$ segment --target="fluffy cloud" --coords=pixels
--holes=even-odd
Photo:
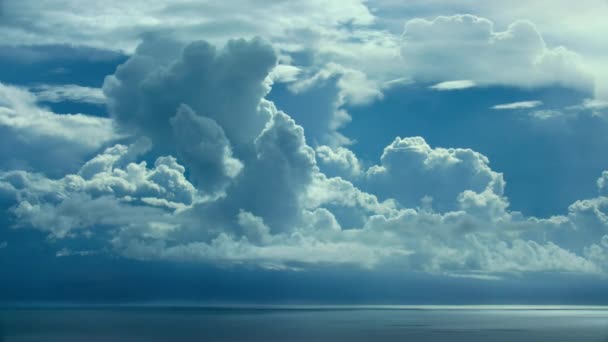
[[[76,170],[58,177],[27,171],[3,171],[0,175],[0,198],[11,203],[10,213],[18,228],[30,227],[46,232],[60,245],[59,256],[75,253],[61,242],[80,235],[101,241],[108,252],[136,259],[194,260],[224,264],[247,263],[273,268],[297,268],[312,264],[352,264],[364,267],[398,266],[404,269],[473,277],[510,273],[550,271],[601,273],[605,256],[606,197],[601,196],[572,203],[568,215],[543,219],[528,217],[509,210],[502,174],[491,169],[488,158],[472,149],[431,147],[422,137],[396,138],[384,151],[379,164],[365,170],[354,153],[341,146],[318,145],[316,151],[307,142],[308,128],[266,99],[277,59],[274,49],[259,39],[229,41],[222,50],[202,41],[185,45],[159,36],[147,36],[135,52],[103,85],[109,109],[119,129],[137,140],[129,146],[119,144],[106,148]],[[341,86],[337,77],[332,84],[342,96],[367,97]],[[603,177],[597,184],[603,192]],[[150,168],[145,160],[156,160]],[[52,115],[53,122],[65,119]]]
[[[603,36],[599,33],[608,30],[608,24],[602,18],[608,6],[605,0],[588,0],[577,7],[576,15],[572,15],[572,3],[567,0],[555,0],[550,2],[538,1],[514,0],[507,2],[488,2],[482,3],[465,0],[434,0],[430,2],[426,0],[394,1],[381,1],[373,0],[367,4],[376,9],[377,21],[383,21],[397,29],[401,28],[402,22],[394,17],[394,13],[414,14],[422,18],[432,18],[445,13],[446,8],[450,9],[451,13],[473,13],[486,18],[491,18],[498,27],[505,27],[514,21],[520,19],[528,19],[536,24],[548,41],[557,42],[583,55],[586,64],[592,69],[597,81],[596,95],[604,99],[608,98],[608,84],[602,80],[607,80],[608,70],[605,66],[606,52],[603,43]],[[549,3],[552,10],[546,10]]]
[[[239,174],[243,166],[239,158],[249,158],[253,142],[269,120],[274,109],[271,103],[263,102],[262,98],[269,90],[266,78],[277,62],[272,48],[258,39],[229,41],[223,50],[217,52],[215,47],[205,42],[196,42],[185,46],[178,42],[161,37],[150,36],[138,47],[134,56],[118,68],[115,74],[107,78],[104,84],[104,91],[108,99],[110,112],[123,130],[149,137],[157,150],[175,154],[187,166],[195,183],[210,192],[223,191],[230,181]]]
[[[181,105],[176,115],[170,119],[179,157],[188,165],[194,181],[202,188],[208,189],[213,192],[224,188],[229,181],[238,175],[243,167],[242,163],[237,159],[233,158],[230,144],[224,133],[223,129],[212,119],[198,116],[187,105]]]
[[[144,41],[130,59],[118,68],[115,74],[107,78],[104,84],[104,92],[108,99],[110,112],[125,128],[135,130],[147,136],[160,145],[170,145],[166,140],[171,138],[169,121],[175,114],[180,104],[186,104],[196,113],[214,120],[222,127],[228,139],[238,146],[251,143],[267,122],[270,114],[265,107],[258,108],[261,99],[270,89],[264,81],[277,62],[273,48],[258,39],[249,41],[241,40],[230,41],[223,50],[217,52],[214,46],[201,41],[185,45],[167,38],[151,36]]]
[[[94,117],[81,114],[74,114],[58,115],[45,108],[39,106],[35,95],[24,89],[0,83],[0,146],[0,169],[9,169],[16,168],[37,170],[55,174],[75,169],[85,156],[95,151],[108,142],[120,137],[114,131],[110,120],[106,118]]]
[[[431,21],[417,18],[406,22],[401,51],[402,56],[410,74],[415,78],[424,81],[433,81],[445,79],[447,74],[453,79],[462,79],[471,80],[479,84],[502,84],[528,87],[549,84],[557,84],[593,91],[593,82],[591,76],[587,73],[579,56],[573,52],[563,47],[548,47],[535,25],[527,21],[515,21],[504,31],[495,31],[493,21],[472,15],[439,16]]]
[[[172,212],[177,209],[183,209],[193,204],[199,197],[198,192],[186,179],[184,175],[185,169],[172,157],[158,157],[153,168],[148,168],[145,161],[137,163],[133,162],[136,157],[147,150],[145,141],[129,146],[117,145],[107,149],[84,164],[76,174],[70,174],[60,179],[51,179],[39,173],[31,173],[24,171],[9,171],[0,173],[0,191],[6,197],[12,198],[15,204],[10,211],[19,219],[19,225],[31,226],[48,232],[54,237],[64,237],[78,230],[86,230],[104,226],[137,225],[155,221],[155,217],[162,222],[166,221],[165,212]]]
[[[301,214],[301,195],[312,181],[312,175],[316,168],[316,163],[313,150],[305,144],[304,131],[289,116],[281,112],[277,112],[255,141],[256,157],[247,161],[242,177],[235,186],[227,191],[227,198],[221,204],[224,210],[231,209],[234,214],[237,209],[243,209],[263,218],[274,231],[290,230]]]
[[[467,149],[459,149],[431,148],[422,137],[411,137],[409,138],[396,138],[390,145],[385,148],[381,158],[381,164],[373,166],[367,170],[365,189],[383,198],[394,198],[404,206],[411,207],[419,205],[424,198],[432,199],[433,207],[442,211],[455,209],[457,205],[457,197],[466,190],[481,193],[487,190],[501,197],[504,190],[504,181],[502,175],[492,170],[489,166],[489,160],[480,153]]]
[[[316,156],[322,171],[329,176],[341,176],[348,179],[349,178],[357,177],[361,175],[363,171],[363,167],[354,152],[344,147],[339,146],[335,148],[325,145],[323,145],[316,148]]]

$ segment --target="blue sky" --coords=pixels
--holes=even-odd
[[[604,303],[608,256],[608,71],[603,63],[608,53],[601,39],[608,2],[587,0],[572,14],[566,1],[551,1],[552,14],[547,14],[545,1],[475,4],[469,1],[279,1],[264,5],[248,0],[218,4],[208,1],[107,2],[92,5],[73,0],[40,2],[1,2],[0,105],[0,262],[7,279],[0,286],[0,301],[70,301],[185,300],[214,302],[493,303]]]

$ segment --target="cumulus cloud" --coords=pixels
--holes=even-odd
[[[229,41],[223,50],[217,51],[214,46],[202,41],[194,42],[185,46],[178,42],[165,37],[149,36],[137,49],[134,55],[117,69],[115,74],[107,77],[103,88],[108,101],[110,112],[123,127],[135,130],[151,138],[156,143],[170,145],[166,140],[172,138],[170,121],[181,104],[186,104],[196,113],[214,120],[221,126],[230,142],[238,146],[252,142],[270,117],[268,110],[262,106],[258,106],[261,98],[269,91],[269,87],[264,81],[271,70],[275,67],[277,59],[271,46],[258,39]]]
[[[178,155],[189,167],[193,180],[203,188],[208,188],[213,192],[219,189],[223,189],[228,182],[239,174],[243,167],[242,163],[233,157],[230,144],[224,133],[223,129],[212,119],[198,116],[187,105],[183,105],[178,108],[177,114],[169,120],[176,140]]]
[[[497,110],[506,110],[527,109],[534,108],[542,105],[544,103],[541,101],[534,100],[532,101],[522,101],[509,103],[499,104],[493,106],[490,108]]]
[[[363,168],[362,164],[357,157],[354,152],[344,147],[340,146],[333,148],[327,145],[323,145],[316,148],[316,157],[321,169],[326,175],[333,176],[340,176],[348,179],[351,178],[360,176],[363,172]]]
[[[276,57],[272,48],[260,39],[229,41],[223,50],[217,51],[215,47],[202,41],[184,45],[166,37],[150,36],[137,48],[136,52],[129,60],[119,67],[114,75],[108,76],[104,84],[110,112],[123,130],[150,137],[157,150],[175,154],[187,167],[196,185],[210,192],[223,191],[230,181],[239,174],[243,166],[239,158],[248,158],[251,153],[251,145],[270,119],[274,109],[272,104],[262,99],[270,89],[265,79],[276,64]]]
[[[404,206],[413,207],[419,204],[422,199],[426,197],[432,199],[433,207],[442,210],[453,210],[457,204],[456,198],[466,190],[481,193],[487,190],[497,195],[502,196],[505,184],[502,175],[492,170],[489,166],[489,160],[481,154],[469,149],[449,148],[431,148],[422,137],[398,138],[385,148],[381,158],[381,164],[370,167],[367,171],[365,189],[383,198],[393,198],[399,201]]]
[[[454,79],[470,80],[481,85],[501,84],[528,87],[550,84],[557,84],[592,91],[593,83],[591,76],[586,71],[579,55],[561,46],[549,47],[534,24],[527,21],[515,21],[504,31],[496,31],[492,21],[472,15],[455,15],[453,16],[440,16],[432,20],[416,18],[408,21],[405,26],[401,53],[408,70],[414,78],[424,81],[444,80],[447,74]]]
[[[352,151],[338,145],[318,144],[314,150],[308,139],[308,128],[266,99],[278,59],[273,48],[259,39],[229,41],[221,50],[206,42],[185,44],[160,36],[148,35],[134,53],[103,85],[109,110],[119,129],[136,141],[130,145],[116,144],[101,151],[73,171],[56,178],[36,171],[13,170],[0,172],[0,198],[11,203],[9,211],[18,229],[33,228],[47,233],[62,249],[64,240],[79,236],[97,239],[112,253],[135,259],[193,260],[223,264],[248,263],[271,268],[297,268],[312,264],[352,264],[370,268],[391,265],[411,270],[479,277],[524,272],[604,272],[607,199],[604,195],[604,174],[598,182],[601,195],[573,203],[567,215],[545,219],[530,217],[510,210],[502,174],[492,169],[488,157],[471,149],[431,147],[422,137],[397,138],[385,148],[379,164],[366,169]],[[359,93],[339,83],[343,76],[326,78],[340,96],[369,100],[379,95],[374,91]],[[57,254],[75,256],[82,252],[66,247]],[[7,110],[7,119],[16,116]]]
[[[8,171],[0,173],[0,191],[5,197],[12,198],[15,204],[10,210],[19,220],[19,225],[31,226],[48,232],[54,237],[61,238],[70,235],[75,231],[91,229],[106,225],[113,226],[145,224],[149,221],[153,223],[155,217],[162,222],[166,220],[164,211],[171,212],[188,207],[200,198],[196,189],[184,176],[185,169],[172,157],[158,157],[153,168],[148,168],[145,161],[136,163],[132,160],[147,149],[141,149],[141,142],[130,146],[118,145],[109,148],[84,164],[76,174],[69,174],[60,179],[50,179],[40,173],[32,173],[25,171]]]

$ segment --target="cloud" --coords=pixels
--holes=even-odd
[[[366,105],[383,97],[379,84],[366,76],[363,72],[334,63],[328,63],[323,68],[308,76],[302,76],[301,79],[289,85],[288,89],[297,96],[303,98],[313,98],[316,105],[312,106],[302,103],[304,110],[293,112],[294,118],[306,129],[308,137],[313,145],[322,144],[333,146],[338,146],[352,143],[349,139],[337,131],[351,121],[351,117],[346,110],[345,106],[357,106]]]
[[[69,43],[63,44],[47,44],[42,42],[30,44],[26,44],[22,41],[16,44],[8,42],[0,46],[0,61],[21,64],[42,63],[51,61],[62,60],[68,62],[80,61],[97,62],[107,62],[118,61],[123,58],[123,54],[112,50],[101,48],[95,48],[82,44],[73,44]],[[53,73],[64,73],[69,70],[63,67],[58,67],[50,71]]]
[[[606,101],[598,99],[585,99],[583,102],[582,106],[586,109],[597,110],[607,109],[608,107],[608,101]]]
[[[527,109],[534,108],[542,105],[544,103],[541,101],[535,100],[533,101],[523,101],[501,104],[495,105],[491,107],[492,109],[499,110],[506,110]]]
[[[608,171],[604,171],[602,174],[602,175],[597,181],[597,183],[600,194],[608,195]]]
[[[489,166],[489,160],[481,154],[469,149],[459,149],[431,148],[422,137],[398,138],[385,148],[381,158],[381,164],[370,167],[367,171],[364,189],[377,195],[381,198],[394,198],[405,206],[412,207],[420,204],[422,199],[428,197],[432,198],[433,206],[440,210],[452,210],[457,206],[456,199],[463,192],[467,190],[480,193],[487,189],[498,196],[502,196],[504,188],[504,181],[502,175],[492,170]]]
[[[283,83],[288,83],[296,81],[301,73],[302,69],[298,67],[292,65],[282,64],[278,64],[273,70],[270,75],[270,77],[274,82]]]
[[[405,269],[463,276],[487,276],[526,272],[579,272],[597,274],[603,272],[605,230],[598,230],[598,213],[606,198],[590,199],[573,204],[570,216],[545,220],[524,217],[507,209],[508,204],[489,187],[480,193],[468,190],[458,196],[459,207],[443,213],[435,212],[431,206],[401,209],[392,202],[379,202],[374,195],[363,192],[341,178],[328,178],[319,172],[302,182],[311,193],[302,198],[303,189],[296,190],[297,199],[290,203],[290,217],[297,216],[288,226],[278,229],[275,211],[285,210],[281,203],[268,201],[264,193],[254,192],[257,206],[230,192],[224,198],[191,200],[195,195],[194,187],[183,178],[184,169],[169,157],[160,159],[153,170],[131,161],[145,151],[145,142],[128,147],[117,145],[94,158],[76,175],[70,175],[60,180],[48,179],[41,175],[15,171],[1,174],[0,189],[6,193],[13,193],[17,204],[12,210],[21,227],[31,226],[50,233],[57,240],[79,235],[103,237],[102,231],[111,232],[108,242],[114,251],[122,256],[143,260],[205,261],[223,264],[250,263],[269,268],[299,268],[312,264],[351,264],[369,268],[395,263]],[[286,133],[299,131],[285,114],[276,114],[279,121],[264,140],[265,147],[275,149],[283,145],[274,140]],[[340,208],[350,210],[346,216],[363,215],[363,222],[349,229],[342,229]],[[312,161],[302,142],[296,150],[275,151],[263,158],[276,161],[276,156],[286,157],[295,152]],[[556,242],[560,235],[577,244],[574,248],[565,248]],[[191,196],[176,196],[175,184],[183,183]],[[218,204],[225,218],[218,220],[209,209]],[[228,202],[249,206],[230,214]],[[574,241],[571,235],[584,236],[583,231],[589,232],[588,240]],[[186,203],[180,206],[162,205],[157,203],[175,203],[177,197]],[[271,183],[267,179],[251,177],[267,187]],[[66,247],[67,252],[60,255],[79,255]],[[276,193],[280,199],[290,198],[284,194]],[[167,177],[168,173],[175,175],[173,182]],[[268,189],[269,193],[276,192],[280,187]],[[548,237],[555,241],[542,241]]]
[[[376,9],[377,22],[394,26],[396,31],[403,23],[393,14],[400,13],[406,15],[413,13],[420,18],[432,18],[445,13],[447,8],[452,13],[472,13],[485,18],[491,18],[498,28],[520,19],[527,19],[535,23],[542,32],[547,41],[555,42],[575,51],[583,56],[585,64],[597,79],[595,97],[607,99],[608,94],[608,84],[602,80],[607,79],[608,70],[605,66],[606,52],[603,43],[603,36],[599,33],[608,30],[608,24],[601,20],[608,6],[605,0],[587,0],[577,11],[577,15],[572,15],[572,5],[570,1],[564,0],[556,0],[551,2],[551,11],[547,11],[547,3],[542,1],[536,2],[521,0],[514,0],[507,2],[489,2],[481,4],[465,0],[437,0],[431,1],[412,0],[407,2],[393,1],[373,1],[367,4]]]
[[[458,90],[470,88],[477,86],[475,82],[470,80],[457,80],[455,81],[449,81],[438,83],[430,87],[432,89],[440,91],[453,90]]]
[[[242,177],[234,188],[228,190],[225,206],[234,208],[243,209],[263,218],[270,226],[274,232],[279,231],[291,230],[292,225],[298,220],[301,214],[301,195],[312,181],[312,177],[316,167],[314,152],[306,143],[302,127],[297,125],[294,120],[284,113],[277,112],[255,141],[256,157],[247,163]]]
[[[241,172],[243,164],[232,156],[232,150],[229,142],[225,135],[223,130],[214,120],[196,115],[188,105],[180,105],[176,115],[169,120],[172,127],[176,143],[178,156],[188,165],[193,179],[200,188],[215,192],[219,190],[223,190],[227,183]]]
[[[62,255],[90,251],[73,249],[65,242],[82,236],[100,243],[103,248],[91,252],[107,253],[140,260],[189,260],[223,265],[247,264],[276,269],[296,269],[322,264],[349,264],[367,268],[398,267],[402,269],[463,276],[491,276],[527,272],[564,272],[603,273],[607,199],[599,180],[600,196],[574,202],[565,215],[547,218],[528,217],[510,210],[502,174],[492,169],[488,157],[472,149],[432,147],[421,137],[397,138],[385,148],[378,165],[365,168],[354,153],[344,147],[318,143],[315,150],[310,145],[307,126],[298,124],[303,114],[293,118],[266,99],[278,59],[275,50],[260,39],[234,40],[219,49],[206,42],[182,43],[162,36],[148,35],[130,58],[105,80],[104,91],[111,116],[120,131],[134,141],[131,145],[111,144],[75,169],[55,178],[38,171],[13,170],[0,172],[0,194],[17,229],[36,229],[46,233]],[[340,83],[344,70],[327,74],[330,86],[339,96],[368,98]],[[59,122],[64,117],[50,113],[46,115]],[[16,116],[7,110],[7,119]],[[324,83],[323,76],[314,82]]]
[[[85,156],[95,151],[105,144],[121,137],[114,131],[111,120],[107,118],[97,117],[80,114],[70,114],[60,115],[38,105],[36,96],[27,90],[9,85],[0,84],[0,146],[0,168],[5,169],[17,168],[34,169],[57,174],[62,170],[74,170]]]
[[[409,72],[414,78],[423,81],[434,81],[444,79],[448,76],[454,79],[470,80],[480,85],[502,84],[524,87],[531,87],[550,84],[556,84],[589,91],[593,90],[592,78],[586,71],[579,55],[563,47],[548,47],[535,25],[527,21],[516,21],[510,24],[505,31],[495,31],[493,21],[472,15],[455,15],[453,16],[439,16],[432,20],[416,18],[408,21],[405,26],[401,54]]]
[[[270,116],[266,108],[258,107],[261,98],[268,93],[269,87],[264,81],[276,64],[277,59],[271,46],[258,39],[229,41],[223,49],[219,51],[207,42],[199,41],[184,45],[177,41],[161,36],[148,36],[130,59],[117,68],[116,74],[106,77],[103,89],[108,100],[109,110],[118,123],[128,130],[133,130],[152,139],[155,144],[170,145],[166,140],[172,138],[170,121],[181,104],[186,104],[196,113],[214,120],[222,127],[229,141],[238,148],[243,145],[251,143],[267,122]]]
[[[46,84],[31,88],[30,90],[34,93],[39,102],[51,102],[55,103],[62,102],[77,102],[95,104],[105,104],[105,97],[102,91],[102,89],[98,88],[85,87],[73,84],[53,85]]]
[[[94,251],[85,251],[87,250],[79,251],[74,251],[70,249],[67,248],[63,248],[56,252],[55,256],[58,257],[80,256],[88,256],[96,254],[98,254]]]
[[[3,241],[1,242],[0,243],[0,249],[4,249],[8,247],[8,242],[4,241]]]
[[[354,152],[344,147],[339,146],[333,149],[325,144],[316,148],[316,157],[321,169],[326,175],[333,176],[339,176],[349,179],[347,178],[357,177],[361,175],[363,171],[363,167]]]
[[[546,109],[548,110],[536,110],[529,113],[530,116],[535,119],[542,120],[547,120],[552,119],[559,118],[564,116],[564,113],[558,110]]]
[[[259,35],[270,37],[282,36],[289,32],[313,29],[329,29],[345,23],[356,25],[365,25],[373,22],[373,16],[363,2],[358,0],[324,1],[307,1],[301,0],[266,4],[262,6],[255,0],[240,0],[236,3],[222,4],[212,1],[175,1],[161,0],[153,4],[139,0],[132,1],[127,4],[115,0],[99,5],[84,4],[75,0],[60,1],[54,0],[41,4],[35,1],[26,0],[17,4],[7,2],[3,4],[3,19],[5,26],[0,32],[8,41],[19,42],[25,45],[65,43],[75,45],[86,45],[110,49],[119,49],[131,51],[137,44],[140,33],[152,30],[163,32],[180,32],[184,39],[191,40],[204,36],[216,43],[220,43],[233,36],[248,37]],[[78,19],[70,15],[75,12],[79,13]]]
[[[141,142],[130,146],[116,145],[107,149],[84,164],[76,174],[69,174],[60,179],[50,179],[42,174],[15,170],[0,173],[0,191],[13,200],[15,204],[11,211],[20,221],[19,225],[28,225],[48,232],[54,237],[62,238],[78,230],[97,228],[104,225],[147,225],[148,220],[153,223],[155,217],[164,222],[164,213],[186,208],[201,198],[192,184],[187,181],[184,175],[185,169],[172,157],[158,157],[153,168],[148,168],[146,162],[134,163],[134,158],[146,151],[146,146],[142,150]]]

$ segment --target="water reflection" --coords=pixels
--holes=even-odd
[[[304,309],[232,308],[107,308],[74,309],[0,310],[0,336],[8,335],[10,342],[33,341],[131,341],[276,341],[465,341],[469,342],[484,341],[608,341],[608,310],[493,310],[476,309],[472,310],[382,309]]]

